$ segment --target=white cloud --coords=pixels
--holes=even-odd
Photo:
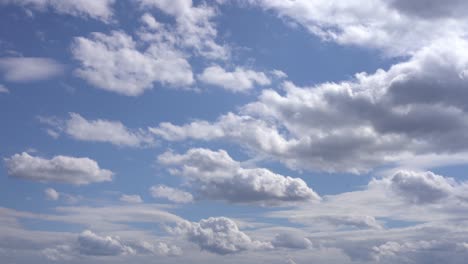
[[[44,182],[52,182],[67,183],[77,185],[84,185],[97,182],[111,181],[113,173],[109,170],[101,169],[96,161],[88,158],[80,158],[65,156],[56,156],[51,159],[47,159],[39,157],[35,157],[24,152],[20,154],[16,154],[9,158],[5,158],[5,164],[9,175],[15,177],[30,180]]]
[[[150,189],[151,195],[156,198],[164,198],[170,201],[177,203],[188,203],[193,202],[193,198],[192,194],[189,193],[178,189],[173,188],[163,185],[160,185],[156,186],[152,186]]]
[[[120,201],[128,203],[134,203],[136,204],[141,203],[143,202],[142,198],[138,195],[129,195],[123,194],[119,199]]]
[[[452,179],[437,175],[431,172],[399,171],[390,177],[380,180],[376,180],[370,184],[379,184],[388,185],[389,189],[397,195],[402,197],[410,203],[421,204],[438,202],[442,199],[447,198],[455,194],[456,188],[460,188],[459,184]]]
[[[175,26],[164,32],[164,37],[171,38],[178,47],[192,49],[196,55],[202,56],[208,59],[227,59],[229,56],[229,49],[225,46],[221,45],[216,42],[217,34],[216,24],[212,21],[216,14],[216,9],[203,3],[195,7],[191,0],[178,0],[174,1],[162,0],[137,0],[143,9],[154,8],[158,9],[175,18]],[[144,18],[146,22],[150,21],[148,15]]]
[[[51,188],[46,188],[48,189],[45,189],[44,193],[46,197],[48,200],[52,200],[55,201],[59,199],[60,195],[60,193],[58,193],[55,189]]]
[[[235,222],[228,218],[222,217],[211,217],[207,219],[203,219],[197,223],[198,222],[181,222],[174,230],[174,232],[178,232],[186,235],[188,240],[199,245],[201,249],[214,253],[223,255],[236,253],[247,250],[271,249],[272,247],[271,243],[254,240],[243,232],[239,230]]]
[[[135,254],[135,250],[130,247],[123,244],[118,237],[105,236],[105,237],[100,236],[88,230],[85,230],[79,235],[78,240],[78,247],[79,253],[83,255],[100,256],[109,256],[124,255]]]
[[[169,245],[163,242],[158,242],[154,244],[146,241],[141,241],[138,243],[134,243],[130,245],[138,252],[142,254],[149,254],[165,256],[177,256],[182,254],[182,250],[178,247],[173,245]]]
[[[5,86],[1,84],[0,85],[0,94],[3,93],[9,93],[10,92],[8,88]]]
[[[220,87],[227,90],[234,92],[244,92],[254,88],[254,85],[258,85],[262,86],[271,84],[270,80],[264,72],[258,72],[240,67],[236,67],[235,71],[229,72],[218,65],[215,65],[205,68],[202,74],[198,75],[198,79],[204,83]]]
[[[379,69],[374,74],[360,73],[351,80],[338,83],[324,83],[309,87],[298,87],[290,82],[283,82],[283,91],[269,89],[262,92],[257,101],[244,106],[237,114],[229,113],[221,116],[214,122],[197,120],[180,126],[165,122],[150,130],[156,135],[170,141],[178,141],[192,139],[208,141],[217,140],[227,140],[242,145],[257,156],[275,159],[294,169],[304,169],[318,171],[363,173],[385,164],[390,166],[404,163],[408,166],[413,159],[422,167],[435,164],[428,158],[422,163],[418,157],[435,157],[449,153],[453,155],[466,153],[468,148],[465,131],[468,127],[467,108],[466,101],[468,94],[464,88],[467,84],[465,73],[468,66],[468,53],[462,51],[468,50],[468,43],[462,39],[448,39],[436,43],[416,53],[407,61],[395,64],[388,70]],[[453,137],[458,139],[455,144]],[[450,160],[445,161],[454,164]]]
[[[37,11],[45,11],[51,9],[56,13],[69,15],[88,18],[87,17],[96,19],[101,20],[105,22],[110,22],[113,15],[112,5],[114,4],[115,0],[1,0],[0,4],[13,4],[22,6],[26,8],[31,8]]]
[[[303,236],[293,233],[281,233],[276,235],[272,242],[272,245],[276,248],[285,248],[302,249],[312,248],[312,243],[308,238],[304,238]]]
[[[468,5],[463,1],[455,0],[442,3],[435,1],[374,0],[358,1],[322,0],[311,1],[303,0],[290,1],[274,0],[240,0],[262,8],[266,10],[271,10],[286,21],[299,24],[313,34],[323,39],[337,42],[341,44],[354,45],[381,49],[388,55],[395,56],[411,54],[423,47],[429,45],[436,40],[456,36],[461,37],[467,34],[468,28],[468,20],[459,14]],[[413,25],[409,29],[407,25]]]
[[[5,80],[11,82],[28,82],[44,80],[53,78],[63,73],[64,69],[63,65],[52,59],[47,58],[31,57],[5,57],[0,59],[0,70],[3,74]]]
[[[206,198],[226,200],[230,202],[247,203],[251,202],[254,203],[273,204],[283,202],[306,201],[320,200],[320,197],[301,179],[276,174],[265,168],[243,168],[240,163],[232,159],[225,150],[213,151],[206,149],[190,149],[184,154],[175,154],[171,152],[166,152],[158,157],[158,163],[171,167],[169,171],[173,174],[180,175],[191,181],[192,185],[201,196]]]
[[[76,113],[70,113],[70,118],[64,121],[53,117],[39,117],[39,121],[52,127],[46,131],[52,136],[56,138],[63,132],[75,139],[83,141],[104,142],[110,143],[118,146],[137,147],[144,147],[154,145],[154,138],[150,133],[142,129],[132,130],[128,128],[120,122],[101,119],[92,120],[88,120]]]
[[[80,62],[81,66],[76,70],[76,74],[91,84],[99,88],[110,91],[129,96],[135,96],[140,95],[146,90],[153,88],[155,82],[170,86],[183,87],[189,86],[194,82],[191,67],[184,55],[170,44],[163,42],[152,43],[146,50],[142,52],[138,50],[137,45],[131,36],[119,31],[114,31],[108,35],[101,33],[93,33],[90,38],[80,37],[76,38],[72,47],[72,51],[74,58]]]

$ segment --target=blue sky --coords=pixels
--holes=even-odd
[[[109,0],[0,0],[0,151],[0,256],[8,263],[152,263],[155,257],[163,263],[392,263],[462,263],[468,254],[466,234],[468,139],[465,132],[467,128],[468,21],[460,11],[468,5],[457,0],[442,2],[425,0],[322,1],[244,0],[229,1]]]

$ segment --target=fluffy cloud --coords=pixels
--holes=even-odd
[[[224,89],[234,92],[244,92],[253,88],[255,84],[260,85],[267,85],[271,84],[270,79],[262,72],[256,72],[252,70],[245,69],[241,67],[237,67],[233,72],[228,72],[224,69],[218,65],[214,65],[204,69],[203,73],[198,76],[199,80],[207,84],[218,86]]]
[[[309,239],[297,234],[289,233],[281,233],[276,235],[272,242],[271,242],[274,247],[279,248],[285,248],[302,249],[312,248],[312,243]]]
[[[330,40],[343,44],[349,44],[380,49],[389,55],[406,55],[414,52],[436,40],[456,36],[463,37],[468,29],[468,22],[461,12],[468,5],[463,1],[455,0],[444,2],[418,0],[414,1],[394,0],[346,1],[334,0],[330,1],[324,0],[313,1],[301,0],[293,1],[271,0],[240,0],[276,13],[287,21],[296,23],[306,28],[309,32],[326,40]],[[413,25],[409,29],[406,25]]]
[[[201,249],[214,253],[222,255],[236,253],[247,250],[266,249],[270,249],[273,247],[270,243],[254,240],[246,234],[238,229],[236,223],[229,219],[224,217],[211,217],[207,219],[203,219],[197,223],[186,222],[180,223],[174,231],[187,235],[188,240],[199,245]]]
[[[77,185],[84,185],[97,182],[111,181],[112,179],[113,172],[100,168],[96,161],[88,158],[80,158],[64,156],[56,156],[51,159],[47,159],[39,157],[35,157],[24,152],[20,154],[16,154],[9,158],[5,158],[5,164],[9,175],[15,177],[36,181],[45,182],[55,182],[72,184]]]
[[[55,189],[51,188],[46,188],[48,189],[45,189],[44,193],[47,199],[50,200],[51,200],[55,201],[59,199],[60,195]]]
[[[159,163],[172,167],[169,172],[177,175],[181,175],[191,181],[196,190],[202,197],[226,200],[230,202],[246,203],[250,202],[267,203],[274,203],[294,201],[301,201],[320,200],[320,198],[302,179],[289,177],[273,173],[267,169],[261,168],[243,168],[240,163],[232,159],[225,150],[213,151],[206,149],[190,149],[186,153],[181,155],[170,152],[166,152],[158,157]]]
[[[138,0],[142,8],[146,9],[150,8],[154,8],[159,10],[170,16],[174,17],[176,23],[174,27],[161,31],[162,27],[156,27],[161,34],[155,35],[159,38],[161,37],[170,38],[172,42],[181,48],[185,48],[193,50],[195,54],[210,59],[225,59],[229,57],[229,49],[221,45],[216,42],[217,34],[216,24],[212,21],[216,14],[215,8],[202,3],[196,7],[191,0],[181,0],[171,1],[165,0],[161,1],[147,0]],[[154,30],[154,19],[147,15],[144,21],[151,21],[150,26],[153,25]]]
[[[141,203],[143,202],[142,198],[138,195],[127,195],[123,194],[119,199],[120,201],[128,203],[133,203],[138,204],[136,203]]]
[[[52,78],[57,76],[64,72],[64,66],[54,60],[48,58],[30,57],[8,57],[6,58],[0,58],[0,71],[3,73],[5,80],[12,82],[28,82],[44,80]]]
[[[464,154],[468,149],[465,132],[468,127],[466,92],[468,60],[467,41],[460,39],[449,39],[436,43],[416,53],[407,61],[395,64],[388,70],[377,70],[374,74],[358,73],[353,80],[336,83],[325,83],[312,87],[298,87],[290,82],[283,82],[283,93],[275,90],[264,90],[257,101],[244,106],[238,114],[231,113],[223,115],[213,122],[197,121],[179,126],[169,123],[162,123],[150,131],[165,139],[173,141],[189,139],[206,140],[229,140],[242,145],[253,151],[258,155],[276,159],[294,169],[318,170],[332,172],[342,171],[356,173],[362,173],[384,164],[396,164],[404,160],[409,165],[412,159],[429,155]],[[425,166],[431,166],[431,161],[427,160]],[[458,139],[455,144],[453,137]]]
[[[78,240],[78,247],[79,253],[83,255],[100,256],[113,256],[120,255],[135,254],[135,251],[130,247],[123,244],[118,237],[114,237],[108,236],[102,237],[88,230],[86,230],[79,235]]]
[[[13,4],[23,6],[26,8],[31,8],[38,11],[44,11],[50,9],[60,14],[65,14],[75,16],[84,17],[88,17],[104,21],[105,22],[109,22],[113,15],[112,5],[114,4],[115,0],[1,0],[0,4]]]
[[[64,121],[55,118],[45,117],[39,117],[40,122],[51,126],[48,131],[55,133],[51,135],[58,135],[63,132],[75,139],[84,141],[105,142],[120,146],[139,147],[150,146],[154,144],[154,139],[149,132],[140,129],[133,131],[124,126],[120,121],[112,121],[100,119],[94,120],[88,120],[76,113],[70,113],[70,118]]]
[[[164,198],[170,201],[177,203],[189,203],[193,201],[193,197],[190,193],[163,185],[159,185],[157,186],[152,186],[150,189],[151,195],[156,198]]]
[[[89,230],[85,230],[78,236],[77,243],[77,247],[79,254],[93,256],[111,256],[128,255],[147,254],[165,256],[172,256],[181,254],[181,249],[175,246],[169,245],[163,242],[152,243],[143,240],[137,241],[124,240],[116,236],[101,236]]]
[[[80,62],[81,67],[76,70],[76,74],[98,88],[129,96],[136,96],[153,87],[155,82],[172,86],[181,87],[188,86],[193,83],[193,76],[190,65],[183,54],[177,50],[170,44],[161,41],[152,43],[146,50],[142,52],[137,49],[137,45],[131,36],[119,31],[113,31],[108,35],[101,33],[93,33],[90,38],[80,37],[76,38],[72,47],[72,51],[74,58]]]
[[[420,172],[403,170],[397,172],[391,176],[380,180],[375,180],[370,183],[371,186],[383,186],[393,193],[398,197],[400,197],[410,203],[417,204],[424,204],[440,202],[443,199],[451,197],[457,197],[458,194],[463,192],[464,185],[456,182],[451,178],[450,178],[435,174],[429,171],[427,172]]]

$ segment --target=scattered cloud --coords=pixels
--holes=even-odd
[[[55,201],[59,199],[60,195],[60,193],[59,193],[54,189],[52,188],[48,188],[44,190],[44,193],[46,197],[49,200],[51,200]]]
[[[153,42],[146,50],[141,51],[137,48],[137,44],[133,38],[125,33],[120,31],[113,31],[108,35],[96,32],[91,34],[90,38],[82,37],[76,37],[72,47],[72,53],[75,59],[80,62],[80,66],[76,71],[77,75],[96,87],[128,96],[137,96],[142,94],[146,90],[153,88],[155,81],[169,86],[182,87],[190,86],[194,81],[191,67],[183,53],[174,48],[173,46],[165,42]]]
[[[113,172],[105,169],[101,169],[96,161],[88,158],[80,158],[65,156],[56,156],[51,159],[32,156],[25,152],[15,155],[5,159],[5,163],[7,170],[9,176],[35,181],[66,183],[76,185],[84,185],[92,183],[110,181],[112,180]]]
[[[234,92],[245,92],[251,89],[256,85],[263,86],[271,84],[271,81],[264,72],[258,72],[240,67],[237,67],[233,72],[228,72],[224,69],[218,65],[214,65],[206,68],[204,70],[198,77],[199,80],[204,83],[220,87],[226,90]]]
[[[179,203],[189,203],[193,202],[193,198],[192,194],[189,193],[178,189],[169,187],[164,185],[158,185],[156,186],[152,186],[150,189],[151,195],[155,198],[164,198],[172,202]]]
[[[64,72],[64,66],[56,61],[52,59],[47,58],[31,57],[5,57],[0,59],[0,70],[3,74],[4,79],[9,82],[28,82],[39,81],[49,79],[56,77],[60,75]]]

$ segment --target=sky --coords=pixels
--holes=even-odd
[[[0,258],[5,264],[48,263],[195,263],[343,264],[392,263],[420,264],[465,263],[468,256],[468,135],[468,34],[467,1],[458,0],[230,0],[0,0],[0,223]]]

